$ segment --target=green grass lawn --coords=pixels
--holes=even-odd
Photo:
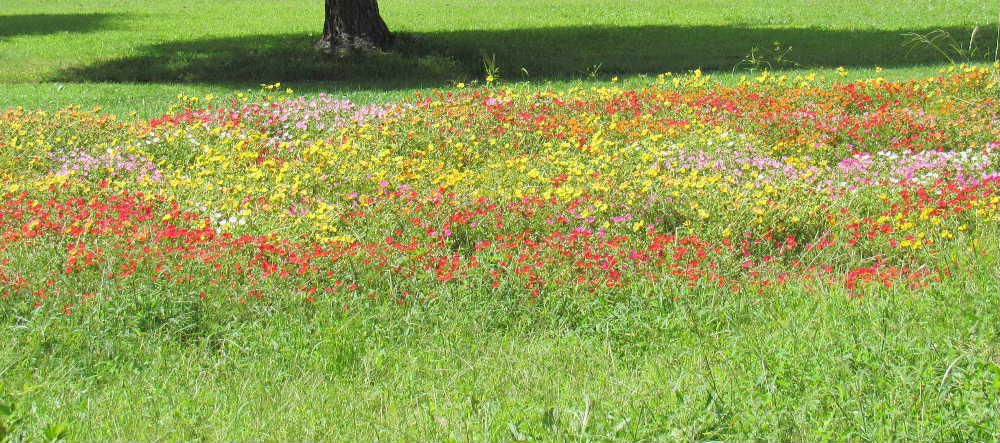
[[[322,1],[294,0],[281,2],[228,0],[195,4],[180,0],[151,2],[87,0],[70,4],[40,0],[25,0],[5,5],[0,15],[0,107],[57,108],[68,104],[97,105],[122,115],[134,111],[146,116],[162,113],[177,93],[224,93],[281,81],[306,93],[326,91],[368,102],[403,97],[420,88],[446,87],[456,82],[483,77],[483,56],[494,57],[505,80],[555,87],[580,81],[684,71],[697,68],[727,72],[751,67],[742,61],[758,47],[759,67],[778,69],[809,69],[882,66],[890,77],[932,73],[950,57],[956,62],[992,60],[995,36],[990,25],[997,23],[998,6],[977,0],[923,0],[903,2],[889,0],[787,1],[778,6],[764,0],[744,0],[723,6],[702,0],[665,1],[633,0],[614,5],[586,0],[535,1],[531,0],[477,1],[469,2],[383,0],[383,15],[401,40],[389,54],[356,54],[341,58],[323,57],[311,49],[322,24]],[[945,56],[925,46],[907,47],[905,34],[944,30],[966,49],[976,24],[982,27],[969,52]]]
[[[514,298],[483,299],[481,294],[454,295],[436,304],[401,309],[380,303],[354,303],[349,313],[332,304],[314,308],[290,301],[240,310],[225,301],[214,307],[171,303],[151,287],[148,293],[122,294],[118,311],[86,307],[71,318],[37,316],[2,328],[0,362],[17,369],[0,367],[10,395],[29,417],[23,428],[37,432],[54,423],[70,423],[70,440],[156,440],[516,441],[705,441],[734,435],[746,440],[987,441],[998,437],[996,364],[1000,361],[997,263],[989,262],[978,277],[921,293],[887,292],[857,301],[838,291],[820,296],[789,291],[750,299],[722,293],[677,294],[641,293],[617,302],[554,300],[528,307]],[[139,325],[161,314],[173,319],[154,330],[142,330]],[[173,312],[135,311],[141,306],[164,306]]]

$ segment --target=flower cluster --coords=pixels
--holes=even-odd
[[[820,290],[837,287],[858,296],[875,287],[921,287],[960,272],[957,254],[985,254],[1000,222],[1000,134],[996,80],[986,68],[970,68],[936,78],[899,83],[880,80],[816,85],[809,81],[761,80],[725,87],[698,73],[659,80],[640,90],[607,87],[540,92],[495,88],[437,92],[396,104],[362,106],[332,97],[263,100],[241,97],[222,104],[189,107],[149,121],[128,122],[71,109],[52,114],[12,110],[0,116],[0,296],[43,305],[56,298],[63,308],[110,293],[124,285],[160,282],[181,293],[220,294],[245,302],[285,288],[310,300],[347,293],[406,300],[438,297],[460,287],[537,297],[711,287],[741,293],[789,285]],[[41,252],[59,260],[38,261]]]

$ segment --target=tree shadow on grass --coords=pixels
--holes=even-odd
[[[64,32],[73,33],[79,33],[92,32],[108,28],[111,21],[119,16],[118,14],[40,14],[18,15],[0,15],[0,39],[17,36],[46,35]]]
[[[401,34],[395,48],[385,53],[355,53],[340,57],[321,54],[312,48],[316,37],[302,34],[270,35],[167,42],[142,48],[137,55],[64,70],[53,81],[246,83],[301,81],[343,82],[343,86],[376,89],[391,89],[436,86],[449,81],[462,81],[483,76],[484,56],[492,57],[508,80],[570,80],[598,72],[602,75],[654,74],[699,69],[728,71],[741,64],[754,48],[763,48],[764,62],[776,41],[789,50],[784,56],[787,61],[771,68],[859,66],[891,67],[936,64],[947,61],[937,50],[924,46],[907,47],[906,32],[927,33],[932,29],[906,31],[864,30],[856,31],[797,28],[755,28],[728,26],[642,26],[638,27],[577,27],[484,31],[463,31]],[[971,28],[943,28],[958,41],[968,41]],[[994,44],[984,32],[976,43],[984,50],[973,58],[987,59],[987,49]]]

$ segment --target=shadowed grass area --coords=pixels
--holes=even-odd
[[[0,29],[0,83],[85,82],[89,81],[187,83],[194,88],[238,82],[241,90],[249,83],[268,81],[333,81],[330,90],[367,88],[375,92],[404,88],[446,85],[448,81],[483,77],[483,55],[494,55],[506,80],[528,80],[588,78],[591,74],[622,75],[692,69],[731,70],[758,47],[765,57],[776,41],[790,50],[780,67],[878,66],[917,66],[947,62],[945,58],[923,48],[908,54],[903,33],[942,29],[964,42],[978,23],[985,31],[997,22],[996,7],[977,0],[919,0],[900,2],[891,0],[785,1],[746,0],[723,7],[700,0],[633,0],[615,5],[587,0],[536,0],[468,1],[459,6],[449,0],[384,0],[379,3],[390,28],[404,37],[393,53],[340,59],[324,57],[311,49],[322,27],[322,1],[290,0],[277,4],[264,0],[224,0],[196,3],[183,0],[141,1],[82,0],[73,4],[43,0],[24,0],[4,5],[5,20]],[[19,104],[10,97],[21,90],[0,93],[2,106]],[[54,33],[62,30],[79,32],[69,37]],[[981,32],[980,41],[993,33]]]
[[[108,29],[111,21],[120,18],[119,14],[89,13],[85,14],[36,14],[14,15],[0,15],[0,38],[20,36],[35,36],[62,33],[76,33],[93,32]]]
[[[879,74],[893,80],[933,74],[949,59],[927,47],[905,48],[908,32],[928,33],[940,28],[964,44],[977,23],[982,27],[977,44],[988,43],[997,20],[996,6],[976,0],[916,0],[904,3],[893,0],[789,0],[778,4],[765,0],[745,0],[724,6],[699,0],[633,0],[617,4],[584,0],[471,0],[458,5],[449,0],[381,0],[380,7],[392,30],[402,37],[391,53],[326,57],[312,50],[322,25],[322,1],[290,0],[277,4],[267,0],[223,0],[195,3],[185,0],[81,0],[72,4],[45,0],[23,0],[4,4],[0,30],[0,109],[20,106],[53,110],[71,104],[102,108],[119,115],[155,116],[165,112],[178,94],[225,94],[257,88],[260,83],[285,82],[304,94],[326,92],[365,102],[393,100],[411,95],[418,89],[448,87],[454,82],[484,78],[483,56],[494,56],[505,83],[522,82],[524,87],[562,87],[620,76],[625,80],[642,75],[699,68],[721,72],[769,67],[773,69],[852,67],[852,71],[879,66],[887,69]],[[975,56],[953,56],[958,62],[988,59],[981,47]]]
[[[379,89],[412,88],[440,86],[443,82],[474,79],[483,75],[485,57],[493,58],[508,80],[563,80],[584,78],[595,74],[623,76],[683,71],[698,68],[725,72],[744,65],[748,55],[757,51],[761,63],[775,69],[872,66],[895,67],[941,63],[941,53],[925,45],[908,46],[908,33],[927,34],[935,29],[916,29],[907,31],[849,30],[826,30],[818,28],[756,28],[725,26],[653,26],[619,27],[588,26],[402,34],[393,50],[383,53],[356,53],[343,57],[327,56],[311,49],[312,35],[267,35],[164,42],[140,48],[135,55],[64,70],[51,80],[70,82],[231,82],[332,81]],[[979,33],[971,46],[985,49],[967,57],[965,61],[986,61],[990,35]],[[969,40],[970,29],[956,27],[941,30],[957,40]]]
[[[178,102],[177,95],[200,96],[212,95],[220,96],[237,92],[258,91],[261,84],[248,82],[214,83],[144,82],[126,82],[70,83],[54,82],[5,85],[0,96],[0,109],[19,106],[28,109],[56,110],[71,105],[79,105],[84,109],[100,108],[101,112],[127,117],[150,118],[160,116]],[[295,93],[308,97],[332,93],[359,103],[407,100],[424,90],[407,86],[405,79],[395,83],[383,82],[380,87],[373,87],[371,83],[295,81],[283,82],[283,86],[292,87]],[[873,68],[857,68],[850,70],[847,80],[869,78],[881,76],[901,81],[923,78],[950,66],[946,64],[891,68],[880,72]],[[573,88],[606,85],[611,76],[602,74],[593,79],[589,77],[575,80],[515,81],[504,86],[528,94],[540,89],[567,90]],[[735,84],[748,72],[738,70],[735,74],[723,72],[713,77],[723,84]],[[622,85],[642,89],[650,80],[636,76],[621,78]],[[800,75],[816,75],[820,78],[840,77],[831,69],[794,71]],[[432,84],[431,87],[448,87],[448,84]]]

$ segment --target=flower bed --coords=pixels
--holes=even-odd
[[[15,110],[0,114],[0,296],[19,306],[55,306],[70,313],[78,303],[111,298],[125,288],[155,284],[181,297],[218,298],[241,302],[292,292],[311,302],[324,297],[366,296],[404,303],[444,296],[459,288],[531,299],[555,296],[613,296],[620,293],[706,288],[752,294],[788,285],[821,293],[837,288],[856,297],[885,287],[919,288],[966,271],[959,265],[990,251],[1000,216],[1000,134],[996,80],[989,69],[969,68],[938,78],[902,83],[879,80],[816,86],[808,79],[762,78],[732,86],[719,85],[699,74],[673,78],[662,76],[643,89],[602,88],[539,93],[499,88],[437,93],[394,104],[361,106],[331,97],[203,100],[157,119],[131,123],[70,108],[53,114]]]

